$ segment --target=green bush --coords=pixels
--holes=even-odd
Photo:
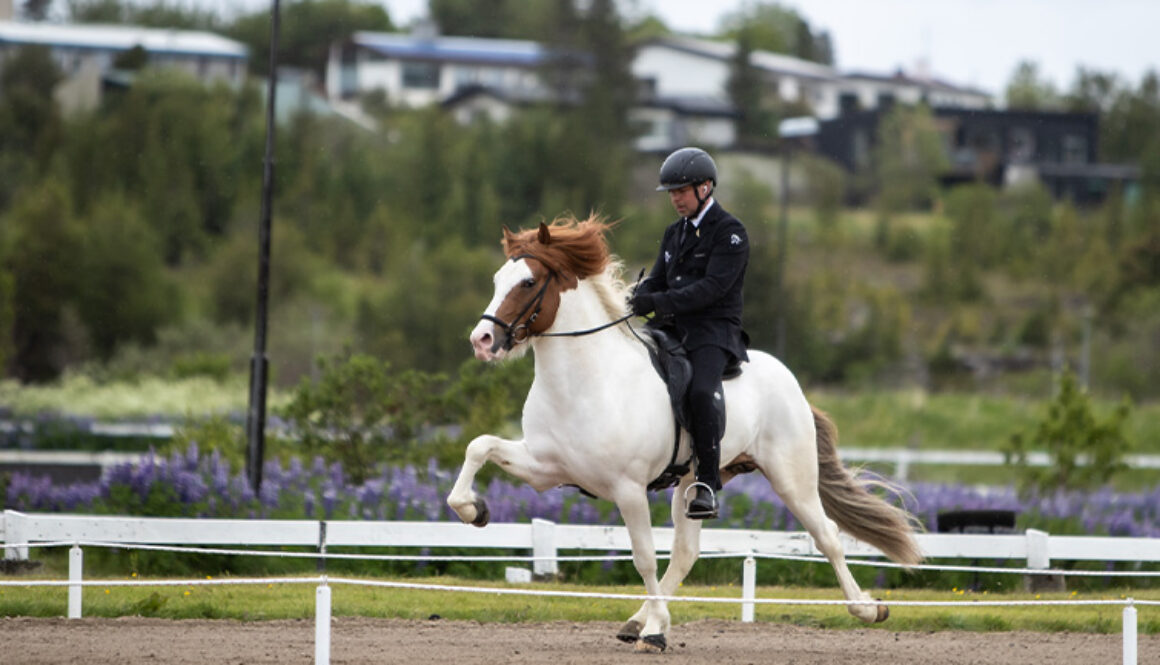
[[[1021,490],[1048,492],[1060,489],[1088,489],[1106,484],[1128,468],[1122,457],[1132,448],[1124,433],[1124,425],[1131,409],[1126,403],[1120,404],[1106,420],[1098,420],[1093,413],[1089,398],[1080,388],[1074,373],[1067,371],[1060,378],[1059,389],[1047,412],[1032,434],[1021,432],[1014,434],[1003,448],[1008,463],[1014,463],[1019,470]],[[1051,462],[1045,467],[1030,466],[1027,462],[1027,455],[1034,450],[1046,450]]]

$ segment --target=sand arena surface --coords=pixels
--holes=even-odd
[[[1120,634],[1035,633],[893,632],[886,630],[827,630],[775,624],[709,620],[674,625],[669,635],[669,649],[662,654],[639,654],[613,637],[620,624],[601,622],[582,623],[500,624],[439,620],[408,620],[336,617],[332,627],[331,663],[420,665],[430,663],[564,665],[597,665],[663,663],[675,665],[832,665],[837,662],[864,665],[1014,665],[1051,663],[1061,665],[1121,664],[1123,639]],[[224,620],[171,620],[130,617],[67,619],[0,618],[0,661],[6,665],[137,664],[205,665],[306,664],[314,663],[314,621],[306,620],[245,622]],[[1160,635],[1140,635],[1138,663],[1160,663]]]

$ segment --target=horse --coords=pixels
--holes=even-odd
[[[534,378],[522,411],[522,441],[481,434],[467,445],[463,465],[446,502],[463,522],[484,528],[490,519],[486,503],[472,488],[476,474],[489,460],[541,492],[557,486],[577,486],[586,493],[615,502],[629,533],[633,560],[649,597],[616,634],[639,651],[664,651],[672,619],[663,597],[672,596],[700,554],[700,522],[685,517],[684,496],[694,479],[691,472],[681,477],[671,498],[674,537],[670,562],[659,582],[647,487],[671,464],[675,441],[682,459],[691,457],[691,437],[678,431],[665,383],[654,369],[647,349],[631,328],[621,262],[610,253],[605,237],[612,224],[597,214],[581,221],[568,214],[520,233],[503,228],[503,245],[507,259],[494,275],[494,295],[469,338],[477,359],[493,362],[534,352]],[[906,566],[920,562],[923,556],[913,536],[917,523],[910,514],[868,491],[872,481],[860,479],[842,464],[836,452],[837,429],[827,415],[809,403],[793,374],[776,357],[752,350],[740,376],[725,382],[726,426],[721,442],[722,482],[750,470],[762,473],[834,568],[850,614],[867,623],[885,621],[890,609],[861,590],[847,567],[839,528]]]

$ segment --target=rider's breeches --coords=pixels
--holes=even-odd
[[[720,461],[719,434],[720,430],[715,403],[724,399],[721,386],[721,378],[729,356],[728,352],[716,346],[703,346],[689,352],[693,370],[688,398],[691,431],[697,461],[696,468],[696,479],[718,491],[721,487],[719,471]]]

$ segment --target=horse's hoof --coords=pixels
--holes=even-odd
[[[635,644],[635,650],[638,652],[659,653],[664,651],[668,645],[664,634],[645,635]]]
[[[490,514],[485,500],[481,498],[477,498],[473,505],[474,505],[477,511],[475,519],[470,523],[474,526],[481,528],[487,526],[490,520]]]
[[[630,620],[623,625],[616,636],[618,640],[627,643],[633,643],[638,640],[642,625],[638,622],[634,620]]]
[[[880,623],[885,621],[889,618],[890,612],[888,606],[884,604],[878,604],[877,607],[877,615],[874,623]]]

